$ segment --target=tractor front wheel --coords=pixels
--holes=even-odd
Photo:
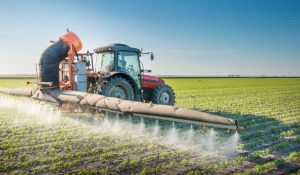
[[[175,94],[172,88],[169,86],[165,84],[163,84],[157,87],[153,90],[152,98],[152,102],[156,104],[168,105],[172,105],[173,106],[175,102]]]
[[[101,88],[101,95],[107,96],[109,97],[113,97],[125,100],[134,100],[134,93],[132,85],[130,84],[128,80],[122,77],[113,77],[109,79],[108,79]]]

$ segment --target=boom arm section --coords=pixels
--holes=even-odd
[[[182,108],[177,108],[172,106],[160,105],[124,100],[95,94],[91,94],[83,92],[64,90],[48,90],[43,92],[37,89],[33,88],[0,88],[0,92],[6,93],[12,95],[17,95],[22,96],[33,97],[36,99],[50,102],[54,102],[56,100],[59,104],[64,103],[69,103],[78,105],[84,107],[90,107],[100,109],[118,111],[124,113],[147,115],[147,117],[160,119],[167,120],[183,122],[192,124],[210,126],[235,130],[237,130],[240,128],[237,124],[235,120],[194,110]]]

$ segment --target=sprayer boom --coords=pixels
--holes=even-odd
[[[50,89],[41,91],[41,90],[34,88],[0,88],[0,92],[5,93],[12,95],[26,96],[35,99],[54,103],[60,106],[66,106],[65,104],[69,104],[68,106],[87,108],[90,108],[100,110],[108,110],[127,114],[131,114],[145,117],[155,119],[179,122],[197,125],[202,125],[205,127],[212,126],[210,127],[225,128],[231,130],[239,130],[243,128],[237,125],[237,121],[230,119],[194,110],[181,108],[177,108],[172,106],[158,105],[140,102],[117,99],[118,98],[106,97],[101,95],[85,93],[84,92],[61,90]]]

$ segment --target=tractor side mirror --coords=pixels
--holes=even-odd
[[[151,52],[150,57],[151,61],[155,60],[154,59],[154,54],[152,53]]]

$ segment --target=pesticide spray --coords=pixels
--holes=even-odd
[[[106,112],[104,114],[81,114],[67,113],[54,108],[50,105],[48,105],[28,99],[3,95],[0,95],[0,108],[13,108],[17,111],[26,114],[27,117],[35,118],[37,121],[49,124],[50,127],[63,119],[67,119],[70,124],[83,125],[100,134],[107,133],[122,140],[123,136],[130,137],[139,141],[146,139],[153,139],[159,144],[166,145],[173,148],[195,147],[201,153],[222,153],[228,155],[232,155],[237,152],[239,143],[239,136],[237,132],[233,134],[224,134],[224,130],[221,132],[213,128],[204,130],[201,126],[186,124],[185,125],[177,122],[167,122],[156,119],[147,119],[143,117],[128,115],[123,115],[111,112]],[[22,123],[20,122],[26,118],[18,118],[19,122],[16,123]]]
[[[25,116],[33,117],[40,121],[42,121],[46,123],[54,123],[59,122],[59,120],[61,116],[61,111],[57,110],[51,106],[46,104],[45,104],[25,98],[12,96],[0,95],[0,107],[13,108],[18,113],[23,113],[27,115]],[[23,119],[24,121],[24,118],[17,118],[21,120]]]

